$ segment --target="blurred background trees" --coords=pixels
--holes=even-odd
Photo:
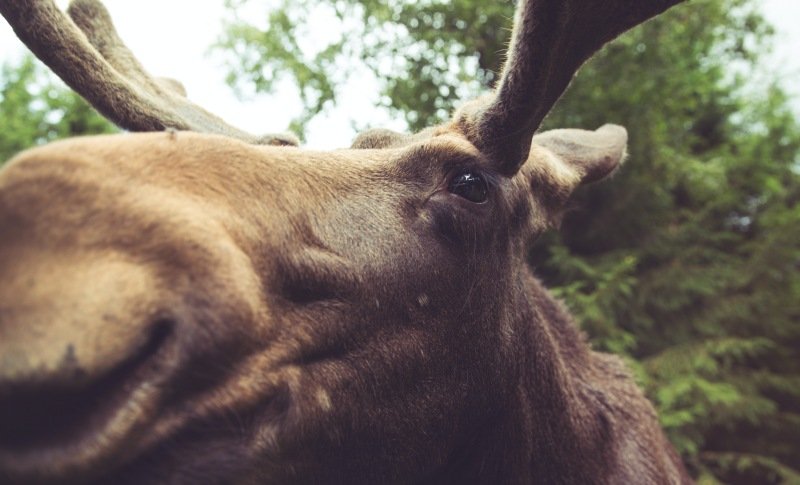
[[[529,259],[542,279],[566,301],[597,349],[625,355],[658,410],[665,429],[700,483],[800,483],[800,127],[784,93],[761,63],[772,42],[772,31],[759,14],[755,0],[702,0],[677,8],[616,40],[585,66],[542,128],[566,127],[595,128],[609,121],[628,127],[630,139],[628,163],[612,180],[582,189],[574,198],[559,230],[545,235],[532,250]],[[306,108],[292,126],[299,133],[310,119],[336,102],[340,88],[359,67],[372,71],[381,81],[380,106],[406,121],[412,131],[446,120],[455,103],[476,96],[491,87],[502,60],[514,7],[511,2],[408,0],[277,0],[259,16],[236,14],[254,0],[227,0],[231,20],[217,48],[227,59],[230,84],[269,93],[284,79],[299,87]],[[73,134],[110,131],[110,127],[70,92],[52,86],[29,59],[0,71],[0,159],[33,144]],[[313,27],[310,12],[321,11],[341,23],[340,33],[322,45],[303,45]]]
[[[117,131],[115,127],[92,109],[84,100],[61,84],[55,82],[49,71],[31,56],[27,55],[15,64],[5,64],[0,67],[0,165],[22,149],[69,136],[86,134],[107,133]]]

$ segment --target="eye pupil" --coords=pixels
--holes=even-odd
[[[474,203],[480,203],[485,202],[488,198],[488,188],[484,178],[478,174],[467,171],[459,174],[452,179],[448,188],[450,192]]]

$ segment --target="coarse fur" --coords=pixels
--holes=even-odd
[[[498,151],[486,146],[485,113],[498,98],[491,96],[466,104],[448,123],[409,136],[378,129],[358,136],[351,149],[323,152],[261,144],[250,137],[180,131],[74,138],[22,153],[0,171],[0,482],[35,483],[322,483],[363,484],[692,483],[659,426],[657,416],[619,358],[593,351],[565,309],[538,281],[526,263],[526,247],[556,221],[575,188],[611,175],[625,157],[626,130],[609,124],[596,130],[556,130],[529,137],[523,161],[498,161]],[[453,181],[467,172],[486,182],[487,200],[474,202],[452,191]],[[523,1],[517,23],[558,10],[558,2]],[[181,88],[130,70],[143,84],[154,83],[179,97]],[[667,6],[655,1],[635,17],[641,22]],[[81,8],[101,8],[95,1],[80,0]],[[99,51],[101,42],[89,32],[86,38]],[[0,0],[0,10],[7,19],[9,0]],[[101,59],[122,54],[122,43]],[[523,48],[515,48],[512,59],[525,55]]]

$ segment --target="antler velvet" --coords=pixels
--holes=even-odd
[[[220,134],[257,144],[297,145],[297,139],[290,135],[276,135],[256,136],[235,128],[187,99],[179,83],[150,76],[120,39],[105,7],[97,0],[76,0],[70,5],[67,16],[50,0],[0,0],[0,12],[7,19],[20,39],[47,65],[72,88],[80,94],[105,116],[122,128],[133,131],[157,131],[171,129]]]
[[[500,172],[512,176],[527,158],[533,134],[552,107],[567,87],[578,68],[595,52],[608,42],[627,30],[684,0],[522,0],[517,12],[508,57],[494,96],[476,110],[464,112],[470,119],[459,121],[470,126],[465,131],[477,148],[496,162]]]

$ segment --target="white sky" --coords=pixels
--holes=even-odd
[[[235,125],[255,133],[284,131],[291,119],[301,112],[299,96],[291,86],[285,86],[277,96],[261,95],[245,101],[238,101],[224,81],[225,71],[220,61],[207,54],[208,48],[220,35],[224,13],[223,0],[105,0],[121,36],[150,72],[156,75],[176,78],[183,82],[191,99]],[[362,125],[403,129],[404,123],[399,120],[392,120],[384,110],[376,108],[378,84],[366,71],[353,78],[341,93],[337,108],[313,121],[307,132],[307,146],[318,148],[332,148],[348,146],[355,134],[350,122],[357,120]],[[774,66],[793,99],[796,110],[800,115],[800,0],[761,0],[765,14],[778,30],[774,56],[768,65]],[[24,48],[5,22],[0,22],[0,62],[19,58]],[[325,22],[314,30],[324,39]],[[59,5],[65,6],[66,0],[58,0]],[[692,8],[690,4],[678,8]]]

